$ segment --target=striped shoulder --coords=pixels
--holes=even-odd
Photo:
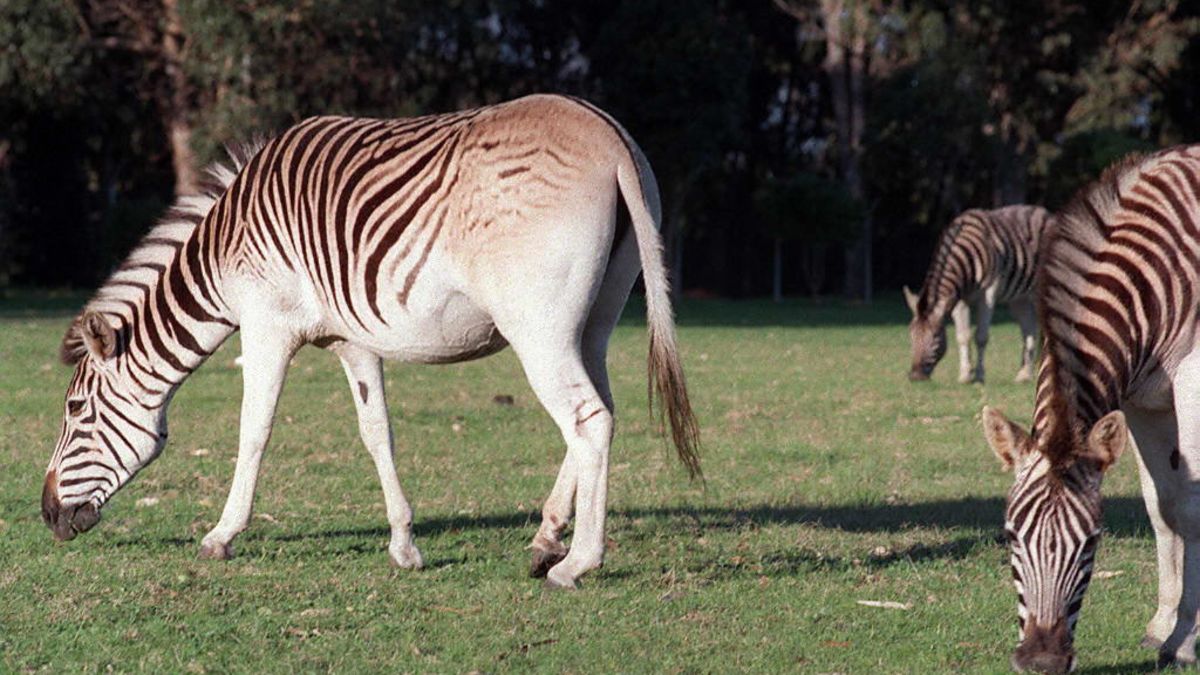
[[[198,194],[178,197],[153,228],[142,238],[71,323],[60,346],[60,360],[69,366],[77,363],[86,351],[80,331],[80,322],[87,313],[119,310],[124,295],[141,287],[139,279],[147,274],[154,274],[170,261],[232,183],[246,164],[266,143],[265,139],[256,139],[250,142],[226,146],[229,162],[216,162],[207,167]]]

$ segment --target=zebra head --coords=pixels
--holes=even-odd
[[[1104,472],[1114,463],[1124,449],[1128,433],[1123,414],[1116,410],[1095,423],[1085,435],[1047,433],[1048,441],[1033,438],[995,409],[985,407],[983,413],[985,436],[1006,470],[1013,470],[1016,478],[1007,498],[1005,530],[1010,547],[1012,576],[1018,595],[1019,644],[1010,663],[1019,672],[1028,671],[1058,673],[1071,671],[1075,664],[1073,634],[1092,573],[1095,553],[1101,532],[1101,483]]]
[[[912,347],[912,363],[908,378],[913,381],[928,380],[938,362],[943,358],[947,348],[945,320],[941,312],[923,311],[918,295],[905,286],[904,291],[906,302],[914,315],[909,327],[910,338]]]
[[[75,365],[75,372],[67,391],[61,433],[46,473],[42,497],[42,518],[58,540],[69,540],[93,527],[100,520],[100,509],[108,498],[160,452],[167,438],[166,403],[161,394],[154,396],[129,375],[122,358],[126,341],[103,314],[85,311],[72,325],[63,341],[62,356],[65,363]]]

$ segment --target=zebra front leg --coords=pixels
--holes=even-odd
[[[977,304],[975,313],[976,317],[976,323],[974,336],[976,349],[976,366],[972,378],[972,382],[985,383],[985,353],[989,338],[990,324],[993,316],[994,306],[994,289],[988,289],[982,295]]]
[[[1182,571],[1182,585],[1173,628],[1159,647],[1159,665],[1175,664],[1186,665],[1195,663],[1196,622],[1197,612],[1200,608],[1200,565],[1200,538],[1185,536],[1183,540]]]
[[[394,464],[394,444],[387,410],[381,357],[343,342],[329,348],[339,356],[352,390],[357,413],[360,436],[373,460],[382,487],[391,536],[388,550],[391,564],[402,569],[420,569],[424,560],[412,540],[412,510],[402,491]]]
[[[955,335],[959,356],[959,368],[958,383],[971,383],[972,375],[970,348],[971,331],[970,322],[970,307],[965,301],[958,301],[951,312],[955,330]]]
[[[1158,588],[1157,607],[1155,613],[1147,625],[1140,645],[1152,649],[1161,649],[1171,634],[1177,620],[1182,590],[1184,541],[1166,525],[1157,509],[1149,511],[1156,538],[1156,552],[1158,575]]]
[[[1179,454],[1171,464],[1170,483],[1175,490],[1170,495],[1159,493],[1164,508],[1169,508],[1172,517],[1169,521],[1183,542],[1181,588],[1174,628],[1160,648],[1160,661],[1190,664],[1196,661],[1195,649],[1197,622],[1197,614],[1200,610],[1200,350],[1194,350],[1181,361],[1172,377],[1172,383]]]
[[[1031,380],[1034,375],[1037,325],[1034,302],[1029,299],[1016,300],[1009,304],[1010,310],[1018,322],[1022,336],[1022,355],[1021,366],[1015,377],[1015,381],[1019,383]]]
[[[1176,420],[1173,410],[1156,411],[1127,406],[1123,409],[1136,446],[1136,454],[1143,498],[1155,533],[1158,574],[1158,601],[1155,613],[1147,625],[1141,645],[1158,650],[1168,638],[1175,626],[1182,588],[1183,540],[1167,523],[1162,508],[1172,502],[1178,489],[1175,482],[1180,473],[1180,458],[1177,452]]]
[[[230,493],[218,523],[202,540],[200,558],[226,560],[232,557],[231,541],[247,527],[251,516],[255,489],[263,452],[270,438],[273,417],[288,365],[295,348],[293,343],[281,340],[269,330],[248,330],[243,326],[242,338],[243,378],[243,398],[241,408],[238,456]]]

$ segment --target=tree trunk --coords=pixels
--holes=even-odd
[[[848,12],[846,0],[821,0],[821,10],[825,33],[826,53],[823,69],[829,81],[837,140],[839,177],[854,198],[865,202],[865,191],[861,171],[862,139],[865,123],[865,87],[867,36],[867,8],[864,2],[851,0]],[[857,241],[845,249],[846,260],[844,292],[848,297],[871,301],[871,218],[864,216]]]
[[[777,237],[774,239],[773,252],[773,301],[777,303],[781,302],[783,298],[782,289],[782,240]]]
[[[803,269],[806,286],[812,298],[818,298],[825,279],[825,263],[828,245],[824,243],[812,243],[805,246],[802,258]]]
[[[185,38],[176,0],[162,0],[164,23],[162,46],[164,68],[168,91],[159,98],[159,106],[171,153],[175,179],[175,196],[198,193],[199,177],[191,144],[192,127],[188,117],[190,100],[187,80],[182,61],[182,51]]]
[[[993,206],[997,208],[1009,205],[1026,203],[1027,184],[1026,177],[1026,163],[1015,139],[1009,138],[1004,138],[999,145],[997,152],[996,169],[993,182]]]

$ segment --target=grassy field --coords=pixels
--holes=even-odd
[[[613,339],[609,362],[619,411],[611,477],[608,561],[574,593],[550,592],[526,576],[529,542],[563,453],[562,440],[532,396],[511,351],[471,364],[435,367],[389,364],[387,376],[401,482],[416,508],[416,537],[428,567],[416,573],[390,569],[382,497],[370,459],[358,440],[351,396],[335,358],[315,349],[302,350],[291,370],[259,486],[256,516],[227,564],[196,560],[200,538],[217,520],[232,475],[240,391],[236,337],[183,386],[171,410],[171,441],[162,457],[110,502],[97,529],[65,545],[53,542],[38,513],[43,472],[58,431],[68,370],[56,361],[57,344],[80,298],[20,297],[0,304],[0,671],[301,672],[686,672],[779,671],[822,673],[1005,672],[1016,635],[1015,601],[1000,533],[1004,493],[1010,482],[982,440],[978,412],[986,402],[1027,423],[1034,388],[1010,382],[1018,361],[1017,329],[1010,322],[993,329],[987,386],[956,385],[954,362],[944,362],[927,384],[908,383],[907,311],[897,296],[865,308],[835,304],[686,301],[680,309],[681,339],[691,392],[703,430],[705,485],[688,482],[645,413],[645,331],[640,307],[631,307]],[[1152,670],[1154,654],[1136,646],[1155,603],[1153,539],[1138,493],[1134,462],[1127,456],[1106,484],[1106,535],[1097,568],[1117,574],[1093,581],[1077,634],[1081,673]],[[906,610],[862,606],[858,600],[902,602]],[[493,404],[497,394],[513,395],[515,406]]]

